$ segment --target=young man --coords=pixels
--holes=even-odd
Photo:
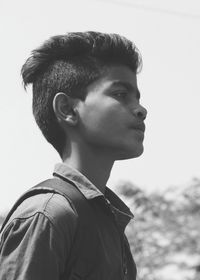
[[[50,38],[39,48],[33,51],[32,55],[22,67],[22,75],[25,86],[29,84],[33,84],[33,111],[36,121],[47,141],[51,143],[61,156],[62,163],[56,165],[54,172],[57,184],[64,185],[63,192],[72,186],[75,196],[69,197],[57,192],[39,192],[28,197],[19,203],[9,218],[2,232],[0,251],[0,280],[6,280],[27,280],[90,279],[101,280],[136,279],[136,269],[124,231],[126,226],[133,215],[127,207],[106,185],[113,165],[116,160],[135,158],[142,154],[145,127],[144,123],[147,113],[145,108],[141,106],[136,74],[141,64],[141,58],[134,44],[125,38],[115,34],[106,34],[95,32],[76,32]],[[45,182],[39,188],[45,190]],[[55,188],[52,182],[51,188]]]

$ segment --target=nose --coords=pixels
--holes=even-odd
[[[135,117],[136,117],[141,120],[143,121],[145,120],[147,116],[147,112],[146,108],[142,107],[144,106],[139,105],[136,109],[135,107],[133,114],[134,112]]]

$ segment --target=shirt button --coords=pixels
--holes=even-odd
[[[123,271],[124,269],[124,275],[127,275],[128,271],[126,266],[125,265]]]
[[[110,205],[111,204],[109,200],[107,199],[105,200],[108,205]]]

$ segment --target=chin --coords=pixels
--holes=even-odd
[[[123,151],[119,154],[118,153],[118,158],[115,160],[125,160],[139,157],[140,156],[143,154],[144,148],[142,145],[140,148]]]

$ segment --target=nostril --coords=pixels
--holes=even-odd
[[[142,106],[138,106],[140,107],[135,108],[133,112],[136,117],[141,120],[145,120],[147,115],[147,110]]]
[[[137,112],[137,117],[139,118],[143,118],[144,116],[145,115],[141,112]]]
[[[138,110],[136,113],[137,118],[142,119],[140,120],[144,120],[146,118],[147,112],[146,110]]]

